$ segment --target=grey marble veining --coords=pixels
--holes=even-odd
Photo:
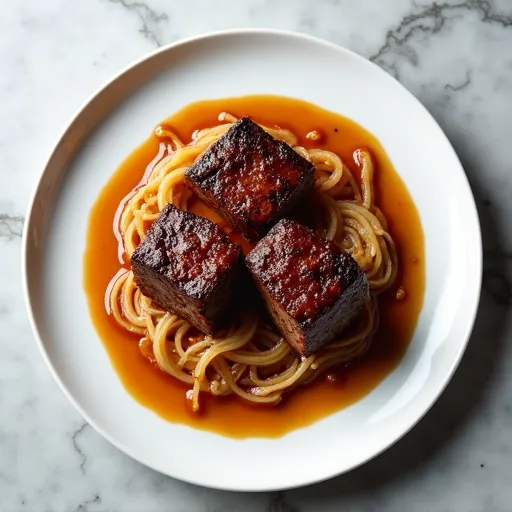
[[[0,277],[0,511],[155,512],[219,512],[240,511],[259,512],[346,511],[507,512],[512,510],[512,104],[512,4],[509,0],[491,1],[472,0],[436,3],[410,0],[244,0],[150,0],[141,3],[128,0],[27,0],[2,3],[0,21]],[[38,353],[26,318],[20,281],[20,237],[29,196],[50,149],[72,114],[97,87],[128,63],[160,45],[201,32],[236,27],[270,27],[302,31],[344,45],[371,59],[398,79],[421,100],[444,129],[461,158],[477,200],[484,236],[484,287],[475,330],[460,369],[437,404],[411,433],[376,460],[346,475],[313,487],[281,493],[257,494],[226,493],[199,488],[161,476],[126,457],[95,433],[79,416],[57,388]]]

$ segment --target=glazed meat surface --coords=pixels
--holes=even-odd
[[[227,238],[215,224],[205,218],[180,210],[169,203],[163,210],[131,257],[132,268],[137,286],[141,289],[142,293],[153,300],[167,311],[174,313],[188,321],[203,332],[211,334],[220,326],[232,301],[238,281],[243,268],[241,249]]]
[[[297,203],[311,193],[314,187],[315,167],[309,162],[298,154],[287,144],[274,138],[247,117],[239,120],[186,171],[187,182],[206,203],[229,221],[235,230],[243,233],[248,239],[256,241],[266,234],[271,227],[290,212]]]
[[[330,241],[320,238],[310,229],[296,222],[282,219],[256,246],[247,256],[245,261],[265,301],[268,310],[284,338],[302,355],[308,355],[317,351],[336,337],[361,311],[367,297],[369,288],[366,276],[352,257]]]

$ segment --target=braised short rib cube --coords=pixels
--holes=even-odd
[[[229,221],[235,230],[243,233],[248,239],[256,241],[266,234],[271,227],[290,212],[297,203],[307,196],[314,189],[315,168],[312,164],[298,154],[286,143],[274,138],[246,116],[239,120],[186,171],[186,180],[199,196],[212,208]]]
[[[137,286],[141,289],[142,293],[153,300],[165,310],[174,313],[188,321],[203,332],[211,334],[220,326],[230,306],[243,266],[241,250],[224,235],[217,225],[206,219],[181,210],[169,203],[163,210],[131,257],[132,268]]]
[[[369,288],[365,274],[352,257],[330,241],[320,238],[310,229],[296,222],[282,219],[256,246],[247,256],[245,261],[265,301],[267,308],[283,337],[302,355],[308,355],[317,351],[336,337],[361,311],[367,297]]]

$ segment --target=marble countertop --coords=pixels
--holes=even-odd
[[[0,4],[0,320],[0,511],[5,512],[30,511],[125,512],[249,512],[344,511],[506,512],[512,510],[512,22],[512,3],[508,0],[463,0],[433,3],[422,0],[188,0],[74,0],[27,0]],[[20,275],[21,230],[30,193],[53,144],[77,108],[101,84],[133,60],[163,44],[206,31],[239,27],[274,27],[314,34],[357,51],[397,77],[432,113],[450,138],[464,165],[478,203],[484,235],[484,286],[476,327],[460,369],[437,404],[411,433],[379,458],[349,474],[312,487],[282,493],[254,494],[227,493],[199,488],[164,477],[136,463],[110,445],[84,422],[55,385],[36,347],[25,312]]]

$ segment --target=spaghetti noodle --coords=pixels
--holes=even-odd
[[[121,327],[141,336],[140,346],[143,354],[154,360],[160,369],[190,386],[187,396],[191,401],[193,411],[199,410],[199,398],[201,391],[220,396],[234,394],[250,402],[276,404],[281,400],[283,393],[312,379],[330,366],[349,362],[365,352],[376,325],[375,295],[389,287],[395,280],[398,268],[395,244],[388,232],[386,219],[374,203],[374,170],[371,155],[363,149],[353,153],[361,170],[361,180],[356,180],[348,168],[335,153],[320,149],[307,149],[299,145],[296,135],[288,130],[261,126],[272,136],[287,143],[299,154],[316,166],[316,192],[311,204],[313,224],[318,234],[334,242],[351,254],[367,276],[370,287],[370,296],[360,317],[351,328],[316,354],[301,358],[275,330],[253,314],[242,316],[226,329],[213,337],[199,333],[186,321],[158,307],[137,288],[131,270],[116,276],[108,299],[113,317]],[[191,143],[185,144],[167,127],[156,128],[155,135],[168,143],[169,151],[156,165],[147,179],[126,203],[121,215],[119,228],[125,253],[129,258],[168,201],[186,211],[197,199],[185,183],[185,171],[212,144],[225,134],[237,118],[227,113],[220,113],[220,125],[194,132]],[[221,228],[230,235],[228,223],[220,222]]]

